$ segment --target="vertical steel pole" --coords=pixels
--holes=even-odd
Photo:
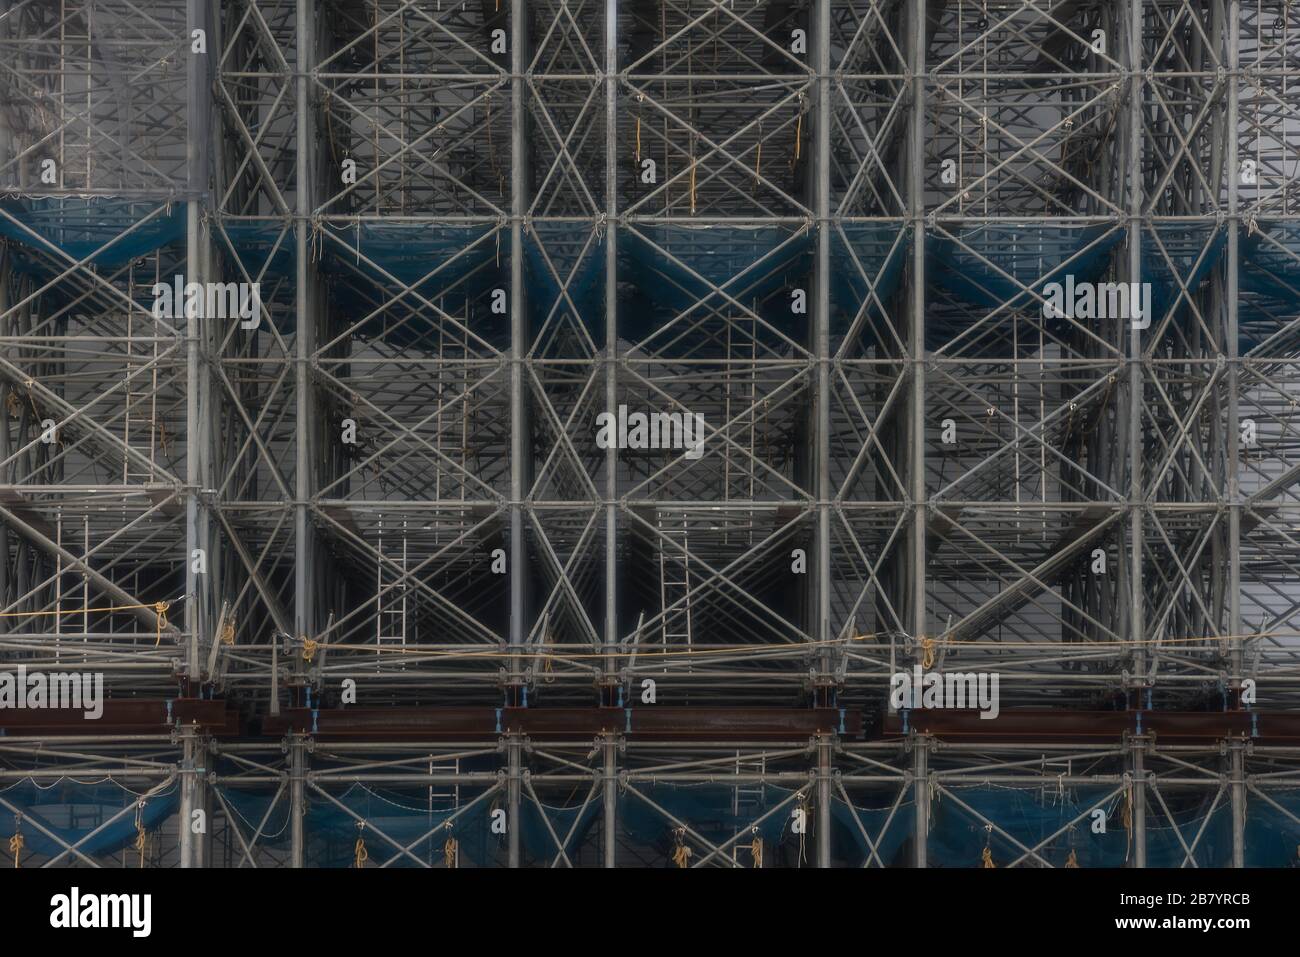
[[[604,758],[603,781],[604,792],[603,796],[605,813],[603,819],[603,867],[608,868],[617,867],[617,839],[616,820],[614,811],[617,799],[617,735],[610,733],[604,736],[603,745]]]
[[[814,639],[820,643],[820,672],[828,678],[833,660],[829,644],[831,599],[830,522],[830,500],[832,496],[830,477],[830,385],[831,381],[830,310],[831,209],[829,136],[831,123],[830,56],[830,0],[817,0],[815,10],[815,81],[816,113],[814,157],[815,165],[816,258],[814,351],[817,364],[817,389],[815,405],[817,526],[817,597],[814,615]]]
[[[530,449],[525,418],[525,387],[524,365],[529,349],[526,295],[523,264],[524,217],[527,209],[527,154],[524,74],[527,68],[527,10],[524,0],[511,0],[511,238],[511,352],[510,375],[511,417],[510,509],[511,547],[510,567],[509,676],[511,704],[518,704],[513,698],[522,682],[521,654],[526,634],[525,609],[527,570],[524,542],[524,500],[529,464],[526,460]]]
[[[200,679],[200,642],[209,624],[211,581],[217,567],[216,556],[210,553],[209,516],[201,495],[211,485],[210,470],[214,449],[212,432],[211,379],[203,354],[212,335],[203,325],[207,320],[186,311],[186,556],[187,599],[184,611],[187,644],[184,650],[185,672],[193,682]],[[187,161],[186,246],[187,282],[207,282],[210,267],[207,235],[203,223],[202,203],[208,187],[209,161],[205,132],[209,121],[209,54],[188,53],[187,69]],[[187,52],[194,29],[208,29],[207,0],[186,0]],[[193,559],[197,548],[205,551],[207,565],[205,574],[198,575],[193,572]]]
[[[180,732],[182,750],[180,774],[180,799],[178,819],[180,868],[187,869],[195,866],[196,841],[193,832],[193,813],[196,804],[195,735],[193,727],[183,727]]]
[[[1132,757],[1133,797],[1131,810],[1133,834],[1133,867],[1141,869],[1147,867],[1146,814],[1147,800],[1145,758],[1146,738],[1134,736],[1131,740]]]
[[[911,377],[909,440],[909,490],[912,508],[912,520],[909,538],[908,602],[913,639],[926,637],[928,626],[926,607],[926,522],[925,431],[924,409],[926,386],[925,353],[925,231],[924,212],[925,62],[926,58],[925,3],[909,3],[907,47],[910,100],[908,148],[902,151],[907,167],[908,226],[912,233],[912,254],[909,296],[909,370]]]
[[[290,765],[290,811],[291,833],[291,868],[301,868],[305,867],[305,844],[304,823],[305,801],[305,738],[301,735],[292,732],[289,737]]]
[[[817,868],[832,868],[831,817],[831,808],[832,794],[831,788],[833,735],[820,735],[816,740],[816,750],[818,762],[817,781],[817,806],[818,810],[817,833]]]
[[[607,411],[617,412],[618,311],[617,306],[618,167],[617,158],[618,83],[618,0],[605,0],[605,47],[604,76],[606,117],[605,138],[606,209],[604,218],[605,236],[605,402]],[[607,654],[602,692],[617,678],[617,659],[614,654],[618,640],[617,569],[617,488],[618,456],[617,443],[611,443],[605,458],[605,602],[604,643]],[[612,866],[613,845],[609,838],[615,831],[616,808],[613,789],[607,786],[604,794],[603,825],[607,839],[606,866]]]
[[[1239,696],[1244,675],[1244,625],[1241,612],[1241,524],[1242,502],[1239,478],[1240,388],[1239,319],[1238,303],[1240,222],[1238,157],[1240,0],[1228,0],[1227,5],[1227,71],[1226,170],[1228,193],[1227,274],[1224,300],[1226,327],[1228,409],[1226,466],[1229,528],[1227,554],[1231,667],[1230,686]],[[1245,867],[1245,831],[1247,800],[1242,741],[1233,742],[1232,790],[1233,836],[1233,867]],[[1235,705],[1241,708],[1240,697]]]
[[[507,787],[507,832],[508,864],[509,868],[519,868],[521,863],[520,848],[520,821],[522,766],[521,755],[522,745],[519,733],[511,733],[507,739],[508,764]]]
[[[1132,679],[1140,695],[1146,681],[1146,651],[1144,641],[1143,529],[1142,406],[1143,382],[1141,333],[1130,320],[1128,344],[1127,434],[1129,458],[1129,638],[1133,650],[1134,672]],[[1143,145],[1141,52],[1143,0],[1128,0],[1128,23],[1125,63],[1128,81],[1127,232],[1127,259],[1126,280],[1139,283],[1142,277],[1141,254],[1141,228],[1143,193],[1141,158]],[[1154,326],[1155,317],[1148,317]]]
[[[297,0],[296,19],[296,213],[295,234],[296,268],[295,385],[296,393],[295,610],[295,626],[298,636],[315,637],[313,550],[309,510],[314,488],[314,453],[310,363],[314,346],[312,296],[313,269],[309,261],[309,240],[313,208],[312,159],[316,147],[314,119],[311,108],[310,86],[314,52],[314,28],[317,17],[316,5],[309,0]]]
[[[930,795],[928,761],[929,737],[916,733],[913,738],[913,772],[914,806],[915,810],[913,844],[915,867],[924,868],[928,867],[928,833],[930,813]]]

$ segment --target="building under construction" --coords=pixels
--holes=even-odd
[[[1300,846],[1300,4],[1276,0],[3,0],[0,4],[0,670],[22,698],[0,710],[0,828],[17,866],[188,867],[1096,867],[1288,865]],[[103,676],[102,716],[22,700],[25,681],[49,675]],[[934,674],[969,700],[890,700]]]

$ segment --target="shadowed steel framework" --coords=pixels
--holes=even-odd
[[[1288,0],[100,0],[0,1],[0,672],[102,673],[110,697],[98,722],[61,709],[0,709],[0,834],[21,835],[19,866],[1239,866],[1296,862],[1300,814],[1300,10]],[[891,677],[915,670],[998,679],[999,712],[889,707]],[[702,449],[601,447],[596,418],[617,410],[703,422]],[[256,292],[244,317],[158,307],[157,284]]]

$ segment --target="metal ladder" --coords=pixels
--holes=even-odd
[[[732,807],[733,818],[739,819],[743,815],[757,817],[765,804],[766,796],[763,784],[738,784],[733,786]],[[766,766],[765,756],[761,755],[755,758],[743,759],[740,751],[736,751],[735,774],[750,773],[765,774]],[[748,867],[752,865],[752,843],[742,840],[737,841],[732,845],[731,854],[733,862],[741,866]]]
[[[662,639],[665,648],[684,645],[688,650],[693,646],[689,554],[688,523],[685,511],[680,512],[680,525],[671,525],[667,510],[660,508],[658,512],[659,550],[661,581]],[[680,547],[671,547],[665,537]]]
[[[435,807],[440,810],[446,809],[445,802],[449,802],[452,810],[459,809],[461,804],[459,783],[452,785],[441,791],[435,785],[429,784],[428,794],[429,828],[432,829],[432,818]],[[455,759],[450,763],[436,764],[430,756],[427,772],[431,775],[438,773],[460,774],[460,758]],[[441,855],[442,847],[432,835],[429,840],[429,864],[433,862],[435,855]],[[459,865],[459,846],[456,852],[456,864]]]
[[[378,535],[376,567],[376,634],[377,656],[382,655],[383,648],[394,646],[405,647],[407,643],[407,585],[405,581],[385,594],[384,587],[384,524],[381,516],[378,525]],[[400,568],[402,573],[406,573],[408,556],[407,549],[406,522],[402,521]],[[383,658],[377,657],[377,671]],[[400,670],[406,670],[404,661],[400,666]]]

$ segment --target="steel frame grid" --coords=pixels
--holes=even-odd
[[[1254,678],[1280,706],[1294,702],[1292,562],[1295,295],[1239,278],[1255,261],[1273,278],[1295,259],[1294,11],[1284,4],[1100,2],[1065,24],[1057,5],[730,2],[462,4],[282,4],[188,3],[186,26],[209,24],[212,82],[189,64],[188,128],[212,127],[211,172],[187,136],[184,168],[140,193],[108,176],[102,194],[169,203],[210,182],[187,207],[186,253],[157,251],[153,270],[260,280],[270,289],[258,333],[166,329],[167,361],[137,362],[148,338],[103,314],[83,336],[125,340],[127,381],[165,369],[161,419],[187,411],[185,474],[114,488],[76,486],[77,451],[45,464],[24,408],[4,420],[18,436],[3,530],[23,539],[10,564],[19,611],[58,611],[59,627],[6,636],[6,655],[75,654],[129,676],[114,686],[147,694],[180,675],[268,710],[350,675],[373,701],[551,703],[617,699],[664,675],[694,703],[878,704],[888,674],[935,649],[940,666],[999,671],[1014,704],[1094,705],[1120,694],[1139,706],[1194,706]],[[21,351],[6,383],[108,378],[58,325],[75,302],[127,305],[136,264],[106,277],[27,232],[24,253],[46,258],[61,304],[50,309],[10,264],[4,316]],[[1042,284],[1100,246],[1114,277],[1157,276],[1169,299],[1143,336],[1041,321]],[[622,401],[706,411],[713,469],[590,450],[590,418]],[[208,546],[214,573],[190,583],[176,650],[143,648],[158,629],[151,602],[171,593],[140,556]],[[144,466],[126,431],[134,406],[56,387],[36,398],[85,425],[84,449]],[[95,587],[129,596],[136,624],[65,630],[64,607],[80,593],[57,582],[86,564]],[[912,789],[913,856],[923,865],[936,743],[919,736],[880,775]],[[848,780],[853,745],[801,743],[819,813],[833,807],[831,770]],[[595,742],[606,838],[617,828],[615,786],[634,767],[617,736]],[[511,735],[500,751],[508,806],[525,801],[535,753]],[[398,653],[373,646],[393,601],[423,621]],[[673,604],[647,582],[675,557],[705,570]],[[1131,781],[1155,780],[1150,741],[1116,742]],[[484,583],[485,553],[498,546],[535,574]],[[332,437],[349,413],[373,430],[359,457],[340,452]],[[178,163],[175,123],[124,134]],[[1089,583],[1081,557],[1096,543],[1112,550],[1113,581]],[[792,327],[782,299],[799,276],[809,291],[809,322]],[[112,114],[103,106],[60,116],[88,142]],[[685,607],[709,648],[665,648]],[[1234,821],[1244,821],[1248,773],[1228,748]],[[806,588],[782,580],[793,546],[810,553]],[[794,57],[771,37],[797,26],[808,31],[807,58]],[[481,298],[495,284],[508,290],[509,322],[491,318]],[[944,189],[934,176],[944,156],[957,155],[964,189]],[[631,162],[661,156],[658,186],[642,189]],[[960,423],[960,455],[937,442],[936,419]],[[86,531],[79,554],[59,544],[65,514]],[[1137,821],[1160,813],[1154,787],[1136,788]],[[52,41],[47,31],[8,39],[37,57]],[[171,530],[134,537],[128,507]],[[1231,174],[1249,152],[1261,173],[1253,190]],[[30,521],[32,504],[61,516],[52,535]],[[492,27],[507,31],[508,55],[483,54]],[[363,170],[355,186],[334,186],[343,157]],[[1107,30],[1109,53],[1083,52],[1091,27]],[[1240,420],[1257,418],[1257,445],[1239,448]],[[632,326],[631,285],[655,321]],[[688,828],[700,864],[723,856]],[[181,782],[202,778],[179,739]],[[821,826],[815,859],[842,862]],[[706,765],[744,762],[721,741]],[[64,29],[61,63],[88,44]],[[742,252],[760,230],[783,237],[750,254]],[[944,282],[961,266],[990,286]],[[306,862],[301,821],[288,862]],[[205,859],[179,837],[182,864]],[[89,180],[65,194],[100,195]],[[504,861],[522,860],[513,834]]]

